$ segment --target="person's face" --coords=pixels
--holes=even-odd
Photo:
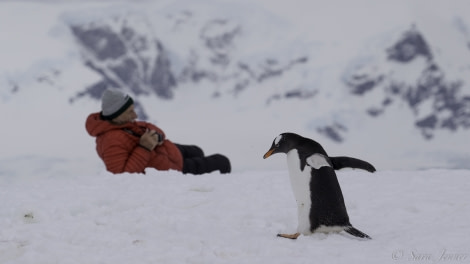
[[[118,124],[124,124],[129,122],[133,122],[138,117],[135,111],[134,110],[134,105],[132,104],[120,115],[112,120],[113,123]]]

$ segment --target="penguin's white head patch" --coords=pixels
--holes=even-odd
[[[283,136],[281,135],[280,135],[276,137],[274,141],[274,144],[277,145],[278,145],[281,140]]]
[[[311,167],[315,169],[319,169],[324,166],[331,167],[331,166],[327,159],[324,155],[317,153],[310,156],[306,159],[307,164]]]

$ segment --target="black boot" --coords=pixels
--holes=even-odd
[[[232,172],[231,171],[231,165],[229,160],[226,156],[219,154],[215,154],[207,157],[206,158],[208,161],[210,169],[217,170],[218,170],[223,174]]]
[[[183,173],[199,174],[209,173],[218,170],[222,173],[227,173],[231,172],[231,167],[230,162],[228,158],[220,154],[216,154],[206,157],[202,157],[188,158],[183,160]]]

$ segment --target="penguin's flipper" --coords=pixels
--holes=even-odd
[[[329,157],[330,160],[335,170],[339,170],[344,168],[348,168],[361,169],[371,172],[375,172],[376,171],[375,167],[371,164],[363,160],[358,159],[350,157],[341,156],[339,157]]]
[[[299,235],[300,237],[300,233],[297,233],[293,234],[277,234],[278,237],[280,237],[292,239],[294,240],[298,238]]]
[[[356,237],[361,238],[367,239],[371,239],[371,237],[355,228],[351,226],[346,226],[348,227],[345,227],[344,231]]]

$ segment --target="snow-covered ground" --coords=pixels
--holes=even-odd
[[[278,232],[296,232],[296,207],[286,171],[270,170],[244,172],[222,175],[215,173],[198,176],[184,175],[174,172],[158,172],[151,170],[145,175],[126,174],[114,175],[104,172],[89,174],[72,171],[66,173],[61,169],[51,169],[60,161],[64,170],[70,165],[65,161],[48,160],[43,163],[44,169],[33,172],[19,173],[13,178],[2,172],[0,179],[0,263],[33,263],[37,264],[64,263],[110,263],[114,264],[141,263],[372,263],[470,263],[469,233],[470,205],[468,201],[469,171],[462,170],[382,171],[372,174],[357,170],[341,170],[338,175],[352,224],[373,238],[369,241],[360,241],[344,234],[301,236],[295,241],[276,237]],[[266,165],[286,159],[279,154],[279,160],[265,160]],[[459,258],[449,261],[440,259],[443,253],[448,257]]]
[[[466,142],[470,130],[436,130],[433,140],[426,140],[416,126],[413,111],[403,102],[392,105],[378,118],[369,117],[365,110],[373,104],[381,104],[385,96],[380,88],[367,96],[355,97],[348,93],[341,78],[362,61],[375,60],[385,73],[394,70],[378,63],[386,60],[384,51],[399,39],[404,32],[414,25],[425,35],[446,73],[470,84],[467,63],[470,59],[467,45],[470,35],[467,24],[470,7],[468,0],[434,1],[431,6],[426,0],[375,1],[371,0],[339,1],[332,2],[301,0],[289,1],[253,0],[171,0],[130,2],[126,1],[65,1],[47,0],[42,1],[0,1],[0,33],[0,72],[0,112],[8,113],[2,130],[0,160],[19,159],[24,156],[64,158],[81,162],[84,168],[94,168],[101,165],[94,150],[94,141],[84,131],[84,121],[89,113],[100,110],[100,102],[86,97],[69,103],[70,99],[102,79],[99,75],[84,65],[83,58],[67,26],[70,20],[91,20],[96,17],[123,14],[130,10],[153,22],[155,33],[172,55],[175,73],[191,51],[202,52],[199,29],[208,21],[225,18],[242,28],[243,33],[233,47],[234,65],[240,60],[256,66],[269,57],[287,61],[308,55],[309,61],[305,66],[250,87],[236,96],[226,94],[215,100],[212,96],[217,89],[225,91],[219,84],[207,81],[180,84],[175,91],[174,100],[164,100],[155,96],[135,96],[145,107],[150,120],[162,128],[173,141],[184,144],[199,144],[209,153],[222,152],[232,158],[234,171],[260,170],[266,167],[259,159],[268,144],[281,132],[292,131],[319,141],[331,155],[349,155],[369,160],[379,169],[470,168]],[[266,99],[297,87],[312,89],[318,95],[308,99],[280,99],[268,105]],[[334,124],[345,125],[344,142],[338,144],[317,130]],[[179,15],[186,12],[193,13],[191,20],[174,28]],[[413,73],[422,66],[413,64],[400,77],[416,79]],[[430,112],[419,108],[418,114],[426,116]],[[467,83],[462,89],[462,94],[469,94]],[[283,169],[283,165],[273,164],[269,168]]]

